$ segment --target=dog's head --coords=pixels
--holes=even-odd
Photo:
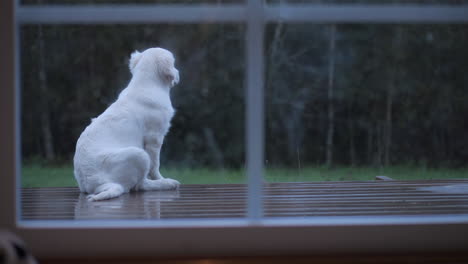
[[[170,51],[160,48],[151,48],[141,52],[136,51],[131,54],[129,62],[129,67],[132,74],[135,75],[135,73],[139,71],[144,72],[148,74],[153,74],[159,78],[163,83],[168,85],[171,87],[175,85],[179,82],[179,74],[178,70],[174,67],[175,60],[173,55]]]

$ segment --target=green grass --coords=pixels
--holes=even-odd
[[[373,180],[378,175],[384,175],[397,180],[440,179],[468,178],[468,168],[458,169],[436,169],[419,167],[401,166],[395,166],[381,169],[377,168],[361,167],[339,167],[331,169],[323,167],[308,167],[300,169],[270,168],[266,169],[265,178],[267,182],[293,182],[316,181],[342,181]],[[162,169],[162,174],[166,177],[177,179],[183,184],[212,184],[235,183],[245,183],[245,174],[244,170],[234,170],[230,169],[220,170],[204,168],[191,169],[187,168],[180,169],[174,168]],[[77,186],[76,182],[73,175],[73,168],[70,166],[54,166],[26,165],[22,167],[22,187],[54,187]]]
[[[32,165],[27,165],[22,167],[22,187],[68,187],[77,186],[73,173],[73,168],[70,166],[52,167],[48,166]],[[211,184],[234,183],[242,183],[244,180],[244,172],[241,170],[218,170],[201,168],[197,169],[162,169],[161,172],[165,177],[174,178],[185,184]]]
[[[396,180],[410,180],[433,179],[445,179],[468,178],[468,168],[458,169],[439,169],[403,166],[393,166],[391,167],[383,168],[361,167],[340,167],[329,169],[325,167],[307,167],[300,170],[298,169],[268,169],[266,173],[267,181],[274,182],[281,182],[322,181],[358,181],[375,180],[375,176],[381,175],[390,177]]]
[[[65,166],[57,167],[47,167],[36,165],[27,165],[22,167],[22,181],[21,183],[22,187],[60,187],[77,186],[76,182],[73,175],[73,171],[72,167]]]

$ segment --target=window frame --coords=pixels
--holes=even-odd
[[[5,65],[0,74],[0,167],[3,171],[0,187],[0,199],[1,207],[0,226],[14,231],[26,241],[38,257],[106,257],[115,256],[115,252],[125,256],[243,256],[293,254],[443,252],[468,250],[468,215],[424,217],[419,216],[279,218],[280,219],[263,218],[262,195],[262,185],[264,146],[264,83],[263,36],[266,23],[278,21],[289,23],[305,22],[326,23],[468,23],[468,6],[366,5],[266,5],[260,0],[247,0],[243,5],[145,6],[115,5],[81,6],[21,6],[13,0],[1,1],[0,24],[1,28],[0,65]],[[19,212],[20,174],[20,106],[19,28],[21,24],[34,23],[75,23],[92,24],[162,22],[175,23],[199,23],[238,22],[246,24],[246,155],[248,184],[248,196],[247,217],[242,219],[126,221],[21,221]],[[144,10],[146,15],[139,13]]]

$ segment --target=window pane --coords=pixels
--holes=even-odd
[[[468,173],[467,101],[468,97],[467,59],[468,29],[465,25],[328,25],[306,24],[269,24],[266,32],[266,180],[270,182],[374,180],[375,176],[382,175],[398,180],[467,178]]]
[[[99,115],[116,100],[121,90],[125,88],[131,78],[128,65],[128,60],[131,52],[157,46],[163,47],[173,52],[176,58],[176,66],[180,73],[180,83],[171,89],[171,99],[176,112],[161,151],[161,172],[164,177],[172,178],[191,188],[192,184],[244,183],[244,26],[235,24],[204,25],[117,25],[113,26],[39,25],[24,25],[21,29],[22,135],[22,187],[77,187],[73,174],[73,158],[77,139],[93,118]],[[159,194],[169,201],[180,194]],[[87,200],[80,196],[79,202]]]

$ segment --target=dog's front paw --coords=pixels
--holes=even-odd
[[[97,201],[95,198],[96,195],[95,194],[91,194],[86,197],[89,202],[92,202]]]
[[[171,190],[173,189],[177,189],[179,187],[180,183],[179,181],[172,179],[169,178],[165,178],[160,180],[163,182],[167,189]]]

